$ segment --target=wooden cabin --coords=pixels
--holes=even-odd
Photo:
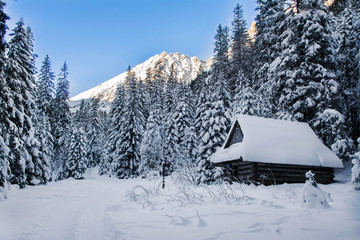
[[[330,183],[334,182],[334,168],[343,168],[342,161],[328,148],[319,139],[307,123],[287,121],[244,115],[238,115],[233,119],[230,132],[222,147],[218,149],[211,159],[211,162],[217,166],[223,167],[227,175],[232,181],[251,182],[264,184],[301,183],[305,182],[305,173],[310,170],[315,174],[315,180],[320,183]]]

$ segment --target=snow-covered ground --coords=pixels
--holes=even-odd
[[[322,209],[306,209],[301,206],[303,184],[288,184],[273,186],[249,186],[240,184],[207,186],[192,186],[173,178],[168,178],[165,190],[161,189],[161,179],[153,180],[138,179],[122,180],[106,177],[101,177],[94,173],[87,175],[85,180],[70,179],[51,183],[45,186],[28,187],[22,191],[14,187],[9,192],[7,200],[0,202],[0,240],[33,239],[147,239],[259,239],[360,239],[360,192],[353,190],[352,184],[343,184],[319,185],[323,190],[330,193],[334,202],[330,202],[330,208]]]

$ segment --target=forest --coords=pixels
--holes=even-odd
[[[210,164],[210,158],[224,142],[234,114],[243,114],[308,123],[325,145],[348,165],[352,162],[352,182],[360,185],[360,153],[358,147],[360,139],[360,85],[360,0],[323,1],[319,0],[258,0],[258,14],[256,18],[256,33],[253,37],[248,32],[241,5],[235,5],[231,27],[218,25],[214,39],[213,63],[210,70],[204,72],[191,82],[186,82],[172,74],[168,75],[163,72],[164,65],[160,62],[154,70],[149,70],[145,79],[139,79],[129,66],[125,83],[119,85],[109,112],[99,111],[99,99],[83,100],[77,112],[71,113],[69,105],[69,74],[66,62],[56,76],[51,67],[51,60],[48,55],[43,59],[40,70],[35,68],[34,35],[22,18],[8,34],[10,39],[7,43],[5,39],[9,30],[6,24],[9,17],[4,11],[5,3],[0,0],[0,187],[0,194],[12,183],[24,188],[28,185],[37,185],[69,178],[82,179],[87,168],[98,167],[100,175],[114,176],[118,178],[148,178],[161,175],[170,175],[176,171],[193,184],[209,184],[223,180],[223,170]]]

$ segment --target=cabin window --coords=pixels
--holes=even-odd
[[[237,121],[236,121],[235,125],[232,130],[230,134],[230,136],[225,146],[225,148],[227,148],[234,144],[239,143],[243,141],[243,134],[241,129],[240,126]]]

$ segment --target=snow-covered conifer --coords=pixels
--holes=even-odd
[[[54,82],[53,82],[55,77],[54,73],[51,70],[51,63],[50,56],[46,55],[42,63],[40,70],[38,79],[36,83],[36,105],[38,109],[39,110],[43,112],[48,116],[50,117],[51,115],[51,107],[53,99],[55,85],[54,87]]]
[[[68,176],[77,179],[82,179],[86,169],[87,164],[84,138],[85,134],[82,129],[73,128],[70,141],[67,162],[67,166]]]
[[[358,127],[360,123],[360,119],[358,112],[360,108],[359,91],[360,67],[359,50],[360,52],[360,25],[357,24],[359,19],[356,16],[353,1],[348,1],[347,5],[342,13],[340,17],[339,32],[340,39],[339,43],[339,47],[337,51],[337,74],[338,82],[340,85],[341,99],[338,100],[343,102],[343,107],[342,111],[347,121],[347,131],[354,140],[360,135],[360,131]]]
[[[113,163],[116,169],[114,169],[114,173],[117,177],[124,178],[135,176],[138,174],[138,169],[141,159],[140,150],[140,146],[142,139],[145,127],[144,125],[146,120],[144,118],[144,107],[139,100],[136,79],[134,72],[133,73],[129,67],[126,79],[126,93],[124,109],[123,116],[123,123],[120,135],[120,138],[117,143],[117,147],[119,148],[120,157],[118,162]]]
[[[160,109],[154,109],[150,114],[147,121],[146,130],[140,147],[141,161],[139,168],[139,174],[144,177],[149,173],[153,171],[161,172],[161,165],[164,160],[164,149],[163,128],[161,118]]]
[[[354,149],[354,144],[352,140],[348,137],[346,129],[345,120],[344,116],[339,112],[333,109],[327,109],[319,115],[317,120],[314,124],[315,128],[322,139],[325,145],[331,148],[336,155],[343,160],[350,160],[350,153],[352,153]]]
[[[34,160],[34,175],[37,182],[42,184],[46,184],[52,177],[52,171],[53,149],[53,138],[51,134],[50,123],[48,118],[46,114],[40,110],[38,110],[34,121],[35,125],[35,136],[38,141],[34,143],[38,145],[39,150],[37,156]]]
[[[199,138],[199,144],[197,160],[197,182],[208,183],[217,180],[222,174],[221,169],[213,167],[210,162],[210,159],[213,153],[222,145],[225,140],[227,134],[227,130],[230,125],[230,112],[226,108],[224,102],[220,97],[222,95],[220,91],[224,91],[223,84],[227,82],[221,81],[220,80],[216,86],[217,91],[216,91],[209,97],[207,102],[204,105],[206,109],[201,115],[202,124],[200,125]]]
[[[125,88],[120,84],[117,88],[114,101],[112,102],[107,122],[108,122],[108,126],[107,133],[108,136],[106,144],[106,152],[105,156],[100,163],[99,174],[106,174],[111,175],[112,171],[116,172],[120,171],[121,166],[119,165],[120,161],[121,153],[120,154],[121,148],[117,144],[121,137],[123,122],[124,122],[123,115],[125,103]]]
[[[171,143],[173,144],[171,158],[175,167],[180,168],[187,164],[183,161],[189,161],[189,157],[186,151],[188,144],[188,135],[190,130],[193,126],[194,122],[194,110],[191,91],[188,85],[182,83],[177,86],[177,96],[176,94],[177,102],[173,114],[172,113],[170,124],[173,125],[173,130],[167,138],[172,140],[167,142],[168,144]]]
[[[284,48],[288,43],[288,41],[292,33],[291,29],[286,29],[287,26],[285,20],[285,0],[257,0],[259,13],[256,18],[256,36],[254,44],[254,71],[253,75],[254,80],[252,86],[257,91],[257,95],[263,98],[268,106],[267,109],[272,111],[274,107],[278,108],[278,101],[280,96],[280,92],[282,84],[277,77],[277,71],[273,68],[282,61],[280,57]]]
[[[263,114],[264,109],[263,104],[250,84],[250,80],[246,78],[244,74],[242,72],[240,69],[239,74],[237,81],[238,82],[236,90],[236,94],[234,98],[234,114],[232,115],[239,114],[244,114],[256,116],[262,116]]]
[[[4,188],[4,192],[7,189],[10,172],[9,155],[9,149],[6,143],[7,132],[8,128],[8,115],[6,110],[7,108],[7,102],[10,97],[10,90],[7,84],[5,74],[5,68],[6,58],[5,53],[6,45],[5,36],[7,28],[6,22],[9,18],[3,10],[5,6],[4,2],[0,0],[0,87],[1,91],[0,98],[0,188],[2,188]],[[2,193],[0,189],[0,199]]]
[[[35,146],[27,146],[35,141],[33,133],[34,132],[32,120],[33,112],[35,108],[34,97],[35,92],[34,85],[35,61],[33,51],[33,37],[29,28],[25,29],[23,19],[17,22],[15,27],[10,35],[12,37],[9,44],[8,58],[6,68],[6,80],[10,90],[10,98],[7,103],[7,108],[9,119],[12,123],[10,127],[9,136],[10,141],[9,146],[12,153],[10,159],[10,163],[12,171],[12,183],[19,184],[20,187],[25,187],[26,177],[32,178],[34,172],[32,159],[34,151],[28,149]]]
[[[54,140],[54,169],[58,179],[62,179],[67,177],[66,165],[68,153],[67,151],[67,147],[70,140],[70,129],[71,117],[70,108],[68,103],[69,97],[69,87],[68,72],[68,68],[66,62],[65,62],[61,69],[57,82],[55,98],[53,102],[53,117],[51,122],[51,126],[53,134]]]
[[[90,106],[89,119],[88,127],[87,140],[86,156],[88,161],[88,166],[90,167],[94,167],[98,165],[100,161],[103,156],[103,144],[100,137],[101,137],[101,128],[99,116],[99,100],[97,99],[92,99]]]
[[[336,43],[330,24],[330,20],[326,8],[322,5],[321,0],[308,0],[306,1],[298,1],[294,8],[287,11],[285,21],[286,29],[281,36],[282,42],[282,54],[270,64],[270,68],[272,68],[281,90],[278,99],[278,104],[280,107],[278,114],[279,118],[284,118],[307,122],[313,126],[317,116],[327,108],[338,108],[336,99],[339,93],[335,73],[336,59],[335,55]]]
[[[233,98],[235,94],[236,84],[236,80],[238,76],[238,72],[241,70],[247,78],[251,78],[252,66],[252,57],[249,37],[247,31],[246,22],[243,17],[243,10],[241,5],[238,3],[234,9],[234,17],[232,22],[231,49],[231,57],[229,71],[230,71],[229,76],[229,86],[231,95]]]

